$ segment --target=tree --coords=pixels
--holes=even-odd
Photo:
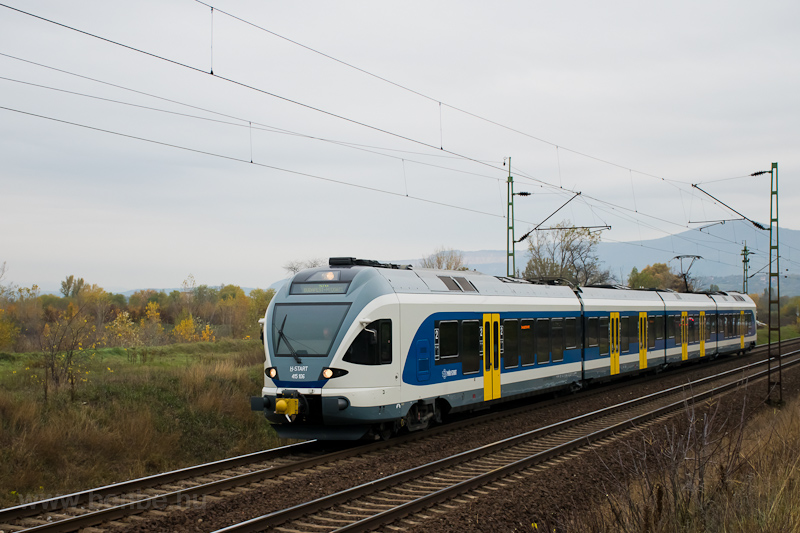
[[[291,275],[297,274],[300,270],[322,266],[326,263],[322,258],[312,258],[314,259],[303,260],[299,260],[291,261],[283,265],[283,268]]]
[[[105,326],[106,333],[105,338],[106,345],[116,347],[135,347],[142,344],[140,337],[140,329],[136,327],[135,323],[127,311],[123,311],[115,317],[115,319]]]
[[[143,317],[146,311],[146,307],[149,302],[156,301],[157,303],[159,296],[159,292],[153,289],[141,289],[134,292],[128,299],[127,309],[133,320],[137,320]]]
[[[251,291],[249,297],[249,306],[247,322],[247,331],[251,331],[253,336],[258,335],[260,328],[257,320],[264,318],[266,310],[275,294],[275,289],[269,289],[265,290],[257,288]]]
[[[649,265],[640,272],[635,266],[629,275],[628,286],[635,289],[645,288],[669,289],[677,291],[682,291],[684,287],[683,279],[678,274],[674,273],[666,263],[654,263],[653,265]]]
[[[152,301],[147,304],[144,317],[140,320],[139,331],[139,337],[144,345],[151,346],[160,344],[165,340],[163,327],[161,323],[160,307],[157,302]]]
[[[227,325],[230,329],[230,334],[234,337],[242,337],[247,327],[247,321],[249,305],[248,298],[240,287],[235,285],[223,285],[219,291],[220,297],[219,306],[220,324]]]
[[[603,269],[602,264],[595,252],[595,248],[600,239],[598,234],[594,234],[583,228],[574,228],[568,220],[564,220],[555,226],[554,230],[530,236],[528,239],[531,256],[524,273],[525,279],[564,279],[576,285],[589,285],[604,284],[613,281],[613,277],[608,269]]]
[[[61,282],[61,287],[60,292],[66,297],[76,297],[83,287],[85,282],[83,278],[75,279],[73,275],[69,275],[65,280]]]
[[[219,289],[204,284],[195,288],[194,293],[195,308],[197,316],[207,323],[212,323],[218,310],[218,303],[220,296]]]
[[[0,308],[0,349],[11,349],[16,342],[19,332],[19,327],[15,325],[4,309]]]
[[[436,248],[434,253],[425,257],[420,260],[420,267],[425,268],[443,270],[469,270],[465,263],[464,257],[462,252],[452,249],[448,249],[443,246]]]
[[[95,327],[89,321],[89,317],[85,311],[90,302],[84,301],[77,305],[70,302],[66,311],[58,312],[55,320],[45,323],[39,333],[39,342],[44,361],[45,375],[43,383],[45,401],[47,401],[50,380],[56,388],[66,381],[70,384],[72,398],[74,401],[76,371],[81,360],[86,357],[86,349],[94,346]]]
[[[181,300],[182,304],[181,315],[187,312],[190,316],[195,314],[195,302],[196,282],[194,276],[190,273],[186,279],[181,283]]]

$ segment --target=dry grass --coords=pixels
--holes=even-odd
[[[174,350],[151,353],[146,361],[131,360],[122,349],[100,352],[87,368],[88,382],[78,387],[76,401],[72,402],[66,388],[51,393],[49,401],[44,404],[34,361],[22,359],[0,362],[0,481],[0,508],[47,495],[56,495],[284,444],[269,427],[263,417],[249,410],[249,396],[259,393],[263,383],[263,347],[253,342],[216,346],[187,347],[192,357]]]
[[[569,519],[557,527],[557,531],[656,533],[677,532],[800,532],[800,401],[796,400],[779,410],[763,412],[749,420],[745,416],[746,406],[742,405],[738,416],[724,415],[718,405],[705,409],[690,409],[690,415],[684,424],[657,432],[644,433],[639,446],[631,445],[619,454],[619,464],[626,475],[608,482],[606,500],[587,516]]]

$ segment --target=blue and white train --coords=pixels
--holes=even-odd
[[[281,437],[353,440],[389,436],[401,430],[421,430],[449,413],[483,408],[502,401],[562,388],[580,389],[591,382],[656,369],[669,364],[745,351],[755,346],[756,330],[755,304],[747,295],[734,292],[705,294],[603,287],[578,287],[539,284],[467,271],[421,270],[351,258],[331,258],[328,267],[301,271],[276,293],[262,321],[266,356],[263,395],[251,398],[251,409],[263,412]]]

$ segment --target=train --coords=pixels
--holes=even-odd
[[[591,384],[684,363],[751,350],[756,342],[756,307],[751,298],[738,292],[682,293],[666,290],[636,290],[618,286],[574,287],[566,284],[540,283],[470,271],[431,270],[349,257],[330,258],[327,266],[301,270],[275,294],[260,322],[265,351],[265,382],[260,396],[251,397],[251,410],[262,411],[281,438],[347,440],[388,438],[401,432],[422,430],[452,414],[488,408],[499,403],[553,391],[579,390]]]

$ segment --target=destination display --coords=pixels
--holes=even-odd
[[[345,294],[349,286],[349,282],[345,282],[343,283],[293,283],[290,290],[291,294],[307,295],[320,294]]]

